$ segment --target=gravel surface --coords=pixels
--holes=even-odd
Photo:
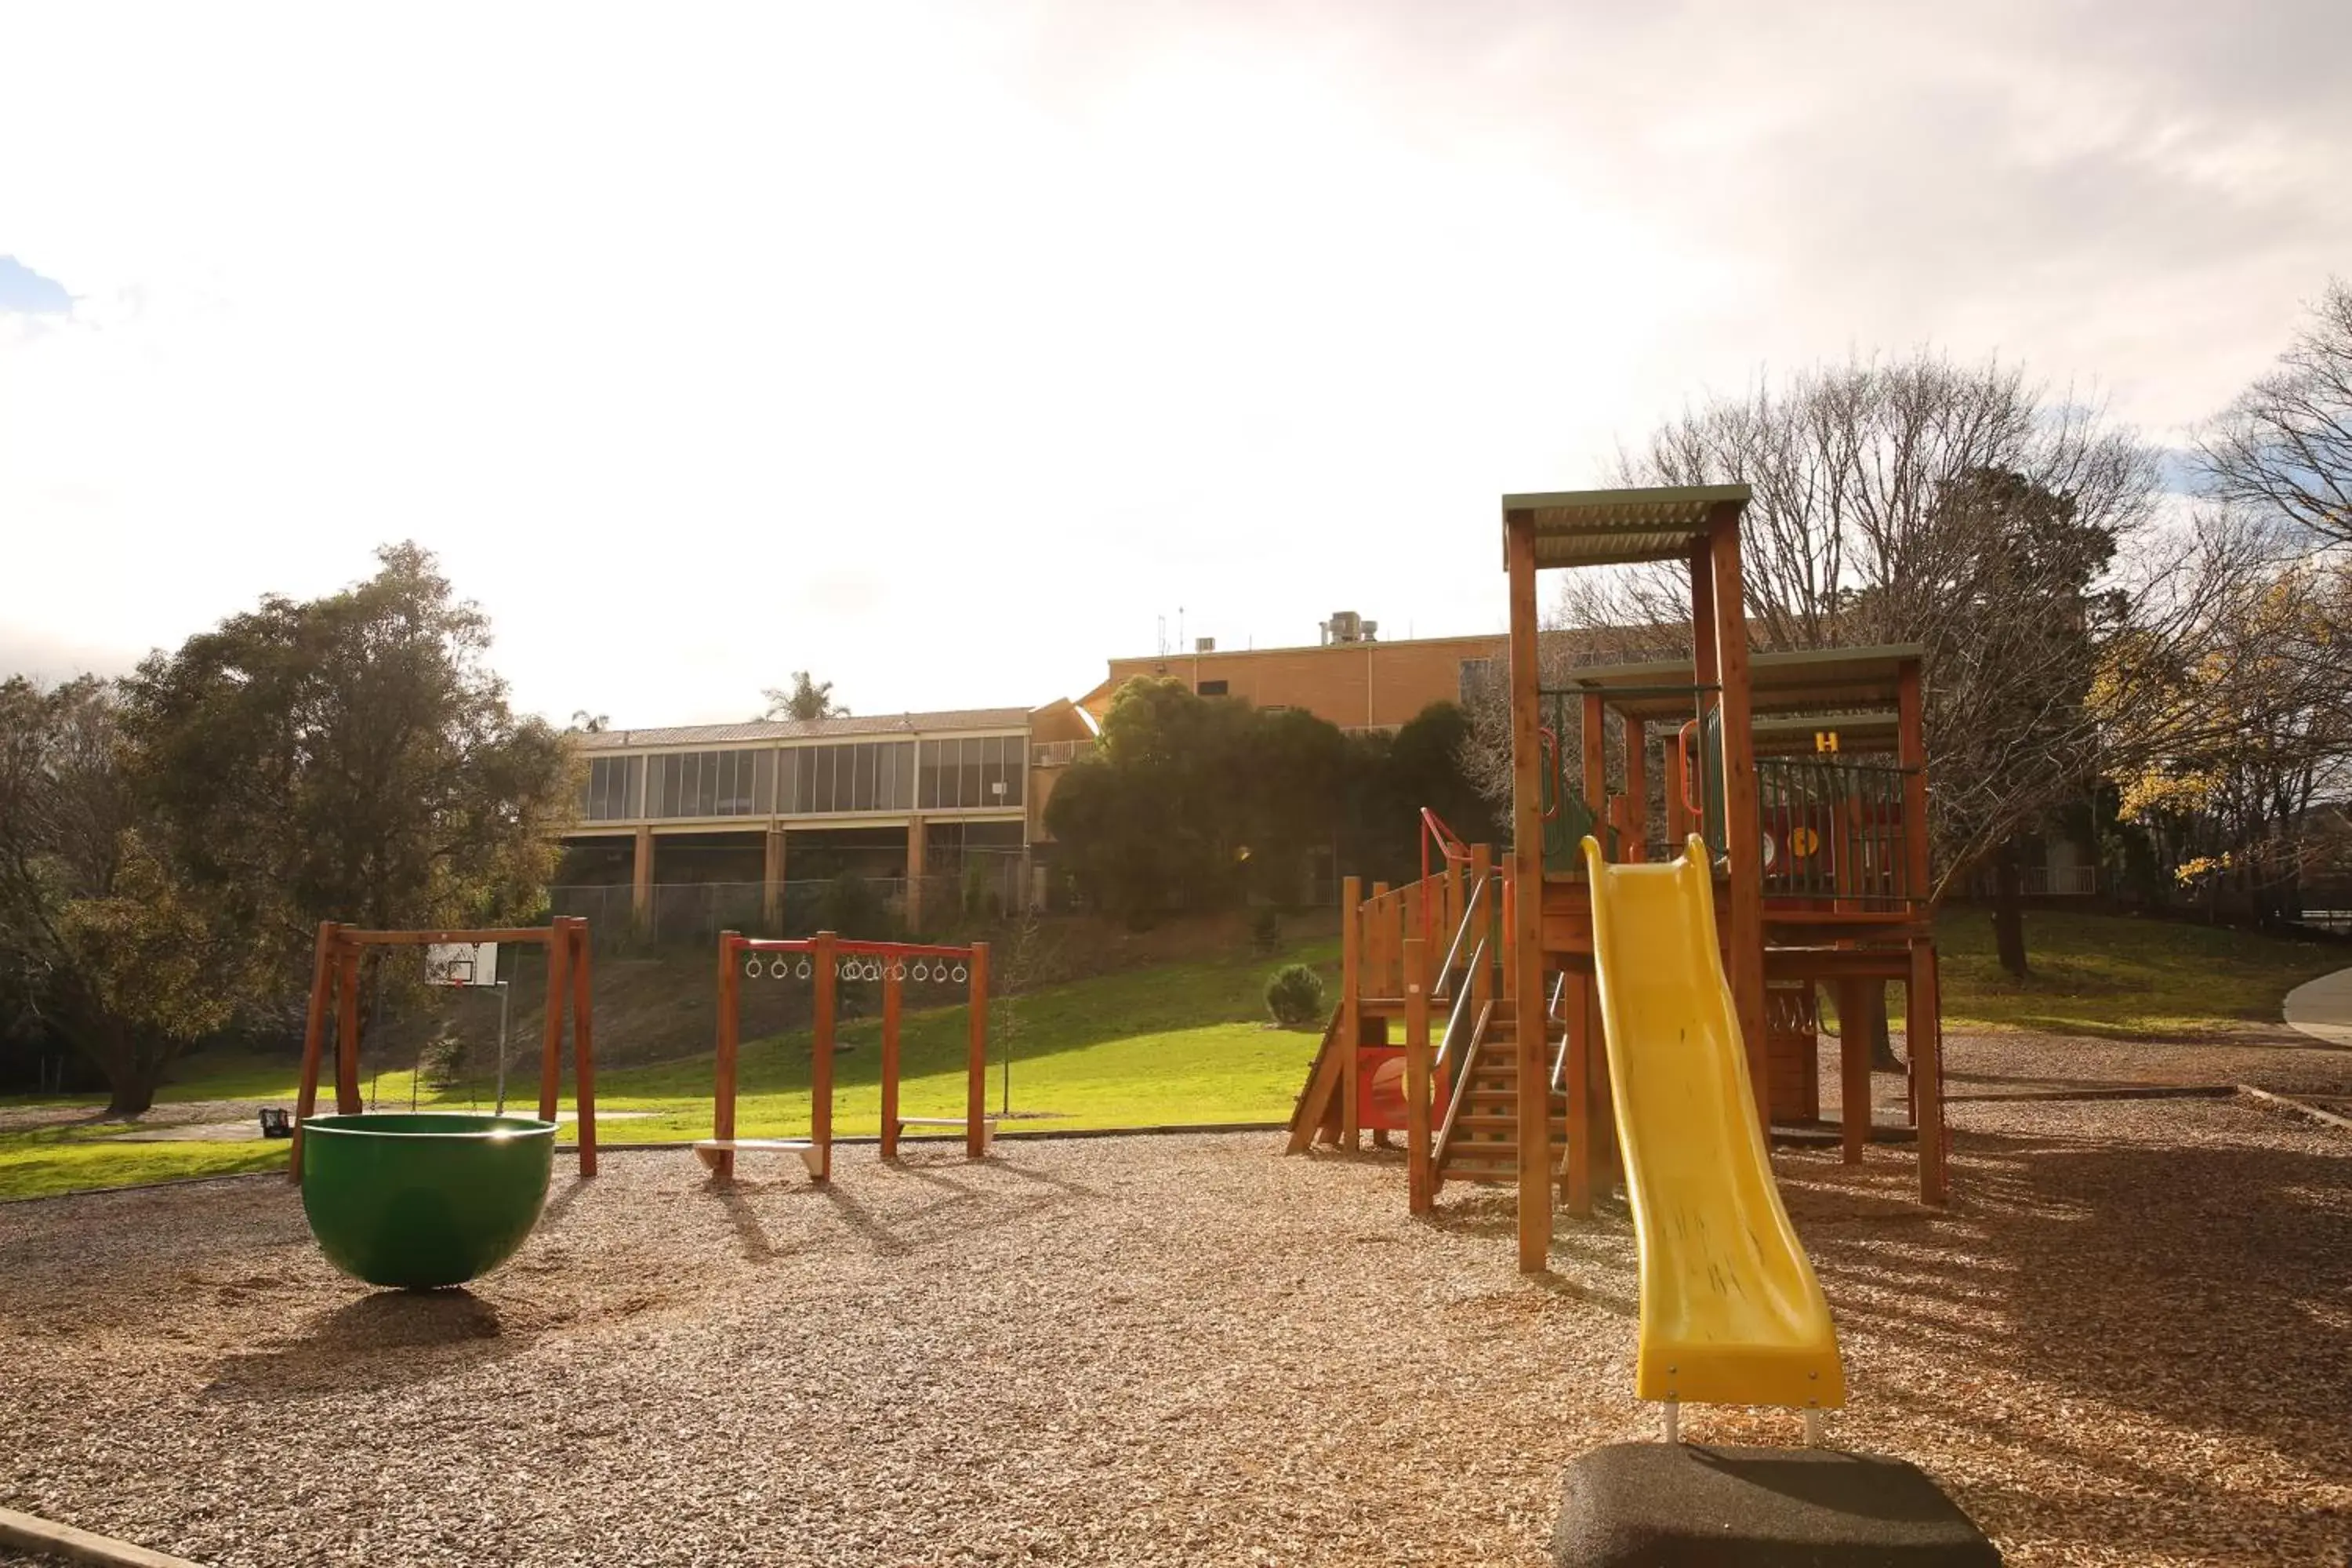
[[[212,1563],[1542,1563],[1562,1465],[1594,1443],[1654,1435],[1655,1413],[1630,1397],[1635,1260],[1622,1212],[1559,1226],[1553,1277],[1528,1283],[1512,1273],[1507,1194],[1449,1189],[1437,1225],[1410,1223],[1393,1159],[1279,1155],[1278,1134],[1013,1143],[982,1165],[926,1155],[896,1171],[845,1150],[829,1194],[782,1176],[714,1192],[685,1153],[614,1154],[593,1184],[560,1172],[548,1218],[517,1261],[468,1293],[372,1294],[331,1273],[310,1246],[295,1194],[268,1179],[0,1207],[0,1502]],[[2018,1563],[2321,1563],[2342,1568],[2352,1519],[2352,1136],[2243,1101],[2018,1101],[1957,1104],[1953,1211],[1916,1209],[1908,1151],[1880,1151],[1857,1173],[1820,1153],[1783,1154],[1784,1188],[1839,1319],[1853,1395],[1832,1440],[1915,1460],[1951,1490]],[[1694,1407],[1684,1428],[1696,1440],[1796,1442],[1794,1415]],[[1955,1067],[1997,1068],[1956,1040]]]

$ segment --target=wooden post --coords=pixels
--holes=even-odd
[[[976,941],[971,948],[968,1052],[966,1157],[978,1160],[986,1154],[985,1081],[988,1058],[989,943]]]
[[[1865,979],[1849,978],[1839,981],[1836,991],[1840,1018],[1842,1151],[1844,1164],[1860,1164],[1864,1161],[1872,1119],[1871,1038],[1873,1012],[1867,998],[1879,983]]]
[[[1590,1216],[1592,1208],[1594,1162],[1591,1058],[1592,1040],[1587,1000],[1593,982],[1584,974],[1571,973],[1562,1000],[1567,1016],[1568,1056],[1564,1077],[1568,1102],[1564,1130],[1568,1143],[1564,1160],[1564,1198],[1569,1213],[1579,1217]]]
[[[315,940],[311,988],[306,1013],[306,1028],[298,1091],[294,1134],[289,1152],[289,1179],[299,1182],[301,1174],[302,1123],[315,1114],[318,1088],[322,1066],[324,1037],[335,973],[336,923],[330,921],[321,923]]]
[[[763,865],[762,919],[767,934],[777,937],[782,935],[783,893],[786,866],[786,831],[782,826],[772,826],[765,836]]]
[[[1665,830],[1675,855],[1679,855],[1693,828],[1691,816],[1686,805],[1687,770],[1679,729],[1668,731],[1663,748],[1664,764]]]
[[[924,924],[923,896],[924,876],[928,858],[926,820],[919,816],[909,816],[907,826],[907,862],[904,919],[909,936],[919,935]]]
[[[1646,772],[1646,733],[1643,721],[1629,714],[1622,718],[1627,831],[1622,847],[1623,859],[1632,863],[1645,863],[1649,824]]]
[[[562,1047],[564,1037],[564,1003],[569,988],[569,946],[560,927],[551,932],[546,945],[547,958],[539,1116],[542,1121],[556,1121],[561,1078]]]
[[[1920,1202],[1937,1205],[1946,1202],[1945,1160],[1935,951],[1931,943],[1915,941],[1909,952],[1909,979],[1906,987],[1906,1046],[1913,1084]]]
[[[632,884],[632,918],[637,934],[642,937],[652,934],[654,921],[652,892],[656,856],[655,839],[650,825],[640,825],[635,834]]]
[[[1609,856],[1608,802],[1605,760],[1606,706],[1603,698],[1597,692],[1586,694],[1583,700],[1580,728],[1581,790],[1595,818],[1594,835],[1603,847],[1604,856]],[[1580,849],[1576,857],[1580,864]]]
[[[1438,951],[1432,955],[1432,963],[1444,963],[1464,919],[1465,895],[1460,861],[1448,858],[1444,868],[1444,930],[1437,934]]]
[[[1926,901],[1929,892],[1928,801],[1925,770],[1924,700],[1918,662],[1906,659],[1898,673],[1898,762],[1904,769],[1904,847],[1908,897],[1916,901],[1906,995],[1906,1054],[1909,1059],[1913,1120],[1916,1127],[1921,1202],[1940,1205],[1948,1201],[1940,1032],[1940,1003],[1932,909]]]
[[[1342,880],[1342,969],[1341,1030],[1338,1046],[1342,1051],[1340,1097],[1340,1147],[1353,1151],[1359,1144],[1358,1089],[1360,1070],[1359,1044],[1361,1037],[1360,994],[1363,962],[1360,879],[1350,875]]]
[[[569,917],[557,921],[556,940],[568,940],[573,948],[570,961],[579,1173],[584,1178],[597,1174],[596,1131],[593,1061],[593,979],[589,927],[585,918]]]
[[[1517,1254],[1520,1271],[1538,1274],[1548,1268],[1552,1188],[1549,1145],[1549,1079],[1542,1058],[1544,1038],[1540,939],[1543,886],[1543,847],[1537,584],[1533,533],[1528,523],[1514,521],[1507,529],[1509,614],[1509,664],[1513,731],[1513,836],[1511,883],[1516,891],[1507,939],[1514,963],[1511,993],[1517,1029]]]
[[[739,1009],[741,939],[739,933],[730,930],[720,934],[718,950],[717,1022],[713,1139],[725,1143],[735,1139],[738,1058],[740,1031]],[[736,1156],[730,1148],[716,1151],[713,1179],[723,1184],[732,1180]]]
[[[1517,943],[1507,937],[1501,945],[1500,966],[1502,994],[1507,997],[1516,997],[1517,994],[1516,983],[1517,965]],[[1517,889],[1515,879],[1506,879],[1500,888],[1500,912],[1501,927],[1507,933],[1516,930],[1515,917]]]
[[[1472,846],[1470,866],[1471,890],[1465,894],[1465,900],[1475,895],[1481,898],[1476,928],[1464,941],[1463,963],[1470,967],[1469,983],[1473,996],[1474,1025],[1475,1014],[1483,1012],[1492,999],[1495,949],[1499,943],[1485,940],[1503,928],[1497,919],[1496,889],[1493,885],[1493,847],[1486,844]]]
[[[1429,1022],[1428,945],[1416,936],[1409,936],[1404,942],[1406,977],[1405,1004],[1405,1049],[1409,1213],[1426,1215],[1434,1208],[1431,1137],[1431,1075]]]
[[[812,1141],[819,1156],[814,1180],[823,1182],[830,1179],[835,1033],[838,957],[835,932],[819,931],[814,938],[812,958],[814,982],[811,1081]]]
[[[1391,906],[1390,885],[1383,881],[1374,881],[1366,907],[1364,945],[1361,973],[1366,993],[1377,996],[1392,996],[1398,994],[1387,986],[1393,943],[1392,918],[1395,912]]]
[[[344,941],[337,958],[337,978],[339,1007],[336,1073],[338,1113],[348,1115],[360,1113],[365,1109],[360,1091],[358,1072],[361,1024],[359,987],[360,952],[356,945]]]
[[[900,961],[887,963],[884,967],[882,1031],[880,1053],[881,1091],[880,1157],[887,1161],[897,1159],[898,1138],[900,1022],[902,999]]]
[[[1738,505],[1718,506],[1711,521],[1710,550],[1715,605],[1716,655],[1721,676],[1720,709],[1725,829],[1728,868],[1728,977],[1744,1040],[1760,1125],[1769,1128],[1769,1084],[1763,942],[1763,868],[1753,745],[1750,664],[1743,607]]]

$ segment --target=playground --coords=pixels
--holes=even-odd
[[[1933,1563],[2336,1562],[2352,1499],[2344,1302],[2352,1285],[2352,1150],[2343,1118],[2282,1091],[2341,1092],[2347,1047],[2323,1028],[2123,1031],[2109,1038],[1953,1030],[1930,871],[1921,650],[1904,645],[1749,655],[1738,575],[1745,487],[1507,496],[1514,820],[1509,848],[1466,844],[1424,808],[1421,876],[1398,885],[1343,878],[1328,1022],[1265,1047],[1294,1085],[1285,1125],[1142,1127],[1093,1138],[1023,1137],[992,1073],[1009,1031],[988,943],[718,933],[705,971],[716,1048],[654,1143],[633,1142],[597,1055],[595,950],[584,920],[477,931],[319,928],[293,1112],[260,1112],[292,1178],[83,1196],[0,1212],[13,1364],[41,1369],[16,1415],[13,1492],[39,1510],[209,1562],[1501,1562],[1818,1561]],[[509,946],[540,953],[536,1065],[483,1105],[383,1104],[365,1081],[368,967],[422,960],[427,985],[489,984]],[[1537,571],[1661,559],[1689,564],[1694,658],[1546,673],[1535,655]],[[773,1049],[746,1016],[789,984],[806,989],[804,1069],[782,1116]],[[1181,1080],[1166,1060],[1130,1063],[1131,1079]],[[1873,1053],[1879,1021],[1901,1037],[1901,1058]]]
[[[884,1167],[871,1147],[841,1151],[829,1187],[781,1161],[719,1189],[684,1151],[608,1153],[593,1181],[559,1163],[545,1218],[512,1264],[460,1292],[367,1293],[320,1258],[289,1186],[268,1177],[0,1208],[0,1251],[11,1286],[0,1353],[39,1375],[13,1380],[6,1468],[14,1505],[211,1563],[695,1562],[739,1550],[766,1562],[1544,1563],[1563,1465],[1597,1444],[1653,1435],[1655,1408],[1633,1397],[1636,1259],[1621,1207],[1558,1221],[1549,1278],[1514,1277],[1507,1192],[1450,1193],[1433,1224],[1406,1215],[1396,1154],[1278,1159],[1273,1133],[1024,1142],[975,1163],[945,1148]],[[1899,1160],[1845,1168],[1833,1151],[1778,1156],[1787,1205],[1832,1302],[1855,1399],[1829,1426],[1832,1443],[1914,1458],[2021,1563],[2336,1563],[2352,1499],[2352,1436],[2340,1421],[2352,1257],[2352,1150],[2338,1131],[2249,1101],[1969,1099],[1952,1104],[1954,1205],[1921,1208]],[[1719,1406],[1685,1415],[1690,1441],[1795,1442],[1792,1415]],[[2050,1042],[2019,1036],[1995,1047],[1955,1037],[1951,1069],[2032,1093],[2016,1067]],[[2134,1066],[2123,1046],[2091,1072]]]

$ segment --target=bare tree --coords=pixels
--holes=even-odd
[[[2219,500],[2284,518],[2334,542],[2352,542],[2352,287],[2336,279],[2274,371],[2246,389],[2200,443],[2200,466],[2210,491]]]
[[[1754,490],[1743,533],[1744,604],[1755,642],[1769,650],[1912,642],[1924,647],[1937,901],[1990,859],[2000,873],[1995,927],[2005,964],[2021,973],[2025,964],[2014,856],[2017,837],[2095,778],[2120,713],[2163,693],[2109,659],[2118,637],[2131,629],[2136,661],[2176,664],[2209,575],[2237,562],[2196,531],[2166,531],[2156,519],[2157,455],[2094,408],[2031,383],[2012,365],[1964,366],[1926,354],[1823,367],[1689,409],[1619,459],[1623,483],[1680,485],[1745,482]],[[1555,606],[1554,622],[1616,657],[1689,653],[1686,571],[1664,565],[1575,574]]]

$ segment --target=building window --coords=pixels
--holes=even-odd
[[[913,742],[891,741],[793,747],[782,753],[780,814],[813,815],[906,811],[913,805]]]
[[[588,776],[580,804],[583,817],[589,821],[630,820],[639,816],[639,790],[644,777],[644,758],[632,756],[593,758],[590,763]]]
[[[703,817],[766,815],[773,772],[772,752],[747,749],[667,754],[649,758],[644,815],[650,817]]]
[[[1464,659],[1460,664],[1458,691],[1460,704],[1465,708],[1475,706],[1485,696],[1500,690],[1500,660],[1492,658]]]
[[[1226,679],[1201,680],[1197,687],[1197,694],[1205,697],[1228,695],[1229,683]]]
[[[1024,801],[1026,743],[1022,736],[990,736],[925,741],[922,744],[920,808],[927,811],[1020,806]]]

